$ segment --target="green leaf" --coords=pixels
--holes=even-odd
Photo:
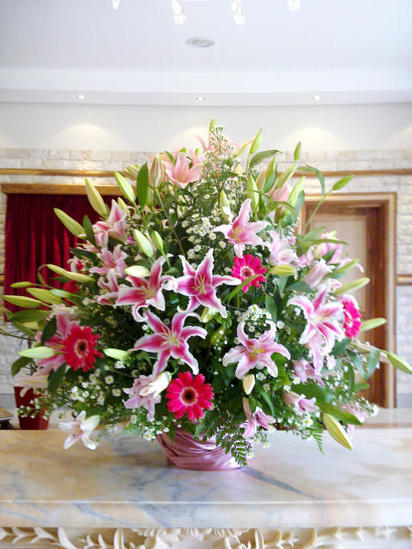
[[[23,296],[5,295],[4,294],[3,299],[6,301],[14,305],[28,309],[38,308],[42,305],[43,305],[41,302],[36,299],[31,298]]]
[[[323,175],[318,169],[308,165],[303,166],[299,167],[299,170],[308,173],[312,173],[316,175],[321,185],[321,193],[325,195],[326,189],[325,184],[325,180]]]
[[[350,413],[343,410],[332,404],[328,403],[319,404],[319,406],[323,412],[330,414],[346,424],[351,424],[360,425],[361,423],[356,416]]]
[[[332,187],[332,191],[336,191],[341,189],[347,185],[353,178],[353,175],[348,175],[338,180]]]
[[[83,225],[87,240],[95,246],[96,246],[96,242],[93,230],[92,224],[88,216],[86,214],[83,218]]]
[[[49,291],[54,295],[65,299],[70,299],[78,297],[76,295],[65,290],[59,289],[53,289]]]
[[[35,322],[44,320],[51,312],[43,310],[35,309],[31,309],[33,310],[19,311],[15,313],[9,318],[11,322],[17,321],[15,322]]]
[[[251,159],[249,163],[249,167],[252,168],[264,160],[272,157],[277,154],[281,152],[280,150],[273,150],[275,149],[271,150],[262,151],[254,155]]]
[[[358,372],[363,379],[367,379],[367,371],[365,370],[362,358],[359,354],[354,351],[348,349],[347,353],[350,359],[350,360],[356,368]]]
[[[15,360],[11,366],[11,376],[13,377],[18,374],[21,369],[26,366],[33,361],[32,360],[31,358],[23,357],[18,358],[20,359]]]
[[[57,329],[57,324],[56,317],[53,317],[46,325],[43,331],[41,338],[41,344],[43,345],[52,338],[52,336],[56,333]]]
[[[264,401],[267,405],[273,417],[274,415],[275,417],[275,409],[272,401],[270,397],[260,384],[256,384],[255,386],[255,390]]]
[[[332,350],[332,353],[335,357],[341,355],[348,347],[351,342],[351,338],[344,338],[340,341],[336,342]]]
[[[277,306],[273,296],[269,295],[265,295],[265,306],[266,310],[270,313],[271,316],[273,321],[276,322],[277,318]]]
[[[309,293],[312,292],[312,289],[306,282],[302,281],[296,281],[286,287],[287,291],[300,291],[305,293]]]
[[[149,175],[147,163],[144,163],[141,167],[138,174],[137,179],[137,195],[139,203],[143,208],[147,202],[147,198],[149,186]]]
[[[321,386],[316,383],[303,383],[301,384],[293,385],[292,388],[293,391],[299,394],[303,394],[307,398],[316,398],[316,402],[319,406],[322,404],[329,403],[333,398],[333,393],[326,388]]]
[[[44,359],[53,357],[56,353],[52,348],[44,346],[39,346],[37,347],[33,347],[19,352],[19,355],[26,358],[35,359]]]
[[[374,372],[379,362],[380,358],[380,353],[379,349],[373,347],[369,354],[366,368],[367,372],[367,378],[369,378]]]
[[[290,277],[286,275],[282,275],[278,277],[278,289],[280,294],[282,294],[285,288],[289,278]]]
[[[49,376],[48,381],[48,390],[51,394],[55,394],[57,390],[63,382],[64,376],[66,372],[66,362],[59,367],[57,371],[52,371]]]
[[[268,193],[272,188],[275,182],[277,177],[277,173],[275,172],[273,172],[268,178],[265,182],[264,186],[263,187],[263,191],[264,193]]]
[[[237,286],[235,288],[229,295],[227,299],[227,303],[231,303],[230,302],[244,287],[255,279],[258,275],[255,274],[245,280]]]

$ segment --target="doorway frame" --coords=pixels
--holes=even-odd
[[[396,345],[396,245],[397,192],[359,193],[355,192],[335,194],[328,197],[324,203],[329,204],[334,204],[343,208],[348,207],[376,208],[380,210],[384,225],[383,229],[384,237],[384,276],[385,280],[384,293],[384,316],[387,320],[385,332],[385,349],[395,353]],[[384,392],[383,406],[389,408],[396,407],[396,378],[394,366],[386,363],[381,365],[379,372]],[[309,194],[305,196],[305,201],[302,210],[300,227],[304,226],[310,210],[322,197],[318,195]]]

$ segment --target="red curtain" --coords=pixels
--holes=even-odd
[[[93,224],[99,217],[90,206],[87,197],[83,195],[44,195],[22,194],[8,194],[7,201],[5,235],[5,269],[4,294],[28,295],[23,291],[9,287],[13,282],[24,281],[37,282],[37,268],[41,265],[50,263],[67,268],[67,261],[70,256],[70,247],[76,246],[76,238],[63,225],[55,215],[53,209],[59,208],[82,224],[83,215],[88,215]],[[59,287],[59,283],[52,279],[56,274],[45,268],[40,272],[48,284]],[[109,205],[112,197],[104,197]],[[14,309],[9,303],[6,308]]]

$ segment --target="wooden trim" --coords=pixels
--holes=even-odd
[[[114,177],[115,170],[92,170],[70,169],[56,169],[4,168],[0,168],[0,175],[26,175],[76,177]],[[361,177],[386,176],[401,176],[412,175],[412,168],[401,168],[397,169],[342,170],[331,170],[321,172],[326,177],[343,177],[348,175],[352,175]],[[308,178],[316,177],[315,173],[296,171],[293,177],[300,177],[304,176]],[[117,170],[121,172],[123,170]]]
[[[403,286],[412,285],[412,274],[398,274],[397,276],[397,280],[396,282],[398,286]]]
[[[1,192],[8,194],[47,194],[80,195],[86,195],[86,189],[84,184],[65,184],[25,183],[6,183],[1,185]],[[97,187],[101,195],[106,195],[121,196],[121,191],[117,185],[97,184],[95,186]]]

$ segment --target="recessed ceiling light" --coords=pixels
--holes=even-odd
[[[196,100],[198,103],[204,102],[206,98],[203,96],[198,96],[197,95]]]
[[[186,40],[186,46],[188,47],[201,48],[206,48],[211,47],[215,45],[215,43],[212,39],[201,37],[193,37]]]
[[[319,95],[314,95],[313,97],[314,101],[318,101],[317,102],[321,100],[319,99],[321,99]]]
[[[86,99],[85,95],[81,93],[79,93],[78,95],[77,93],[77,98],[82,101]]]

